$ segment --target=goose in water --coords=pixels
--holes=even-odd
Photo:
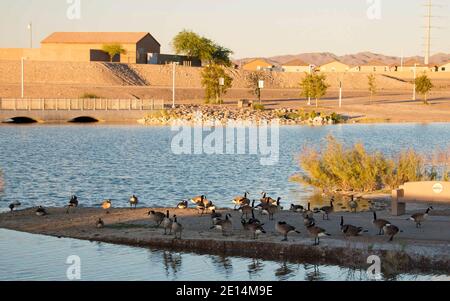
[[[155,223],[158,228],[166,217],[166,214],[160,212],[156,212],[153,210],[152,210],[148,212],[148,215],[151,221],[155,222]]]
[[[384,235],[384,227],[389,224],[392,224],[388,221],[383,219],[379,219],[378,220],[377,215],[375,210],[373,213],[373,218],[372,223],[379,231],[378,235]]]
[[[67,209],[66,213],[68,214],[69,213],[69,209],[72,208],[77,208],[79,204],[78,199],[76,195],[73,195],[70,199],[68,205],[67,204]]]
[[[369,232],[361,227],[357,227],[349,224],[344,224],[344,218],[345,217],[341,216],[341,220],[340,227],[342,233],[346,236],[358,236],[363,232]]]
[[[138,197],[136,195],[132,195],[129,200],[131,210],[133,207],[133,205],[135,210],[139,202]]]
[[[37,212],[35,212],[37,216],[44,216],[48,214],[46,210],[46,209],[41,206],[39,206],[36,211]]]
[[[171,229],[173,234],[174,234],[176,240],[177,239],[181,239],[183,228],[181,224],[181,223],[178,222],[177,215],[174,215],[173,218],[174,219],[172,225]]]
[[[314,246],[319,245],[320,243],[320,237],[331,236],[331,235],[327,233],[325,229],[315,226],[315,224],[313,224],[309,226],[308,225],[307,229],[310,235],[310,236],[314,237]]]
[[[233,226],[232,228],[231,214],[226,214],[225,219],[226,220],[219,220],[209,229],[214,229],[221,230],[223,236],[227,236],[227,235],[232,233]]]
[[[9,205],[9,208],[12,213],[15,209],[16,209],[21,206],[21,203],[19,201],[15,201]]]
[[[166,212],[166,215],[162,222],[162,223],[164,230],[164,235],[167,235],[167,230],[169,230],[169,236],[172,232],[172,227],[173,221],[170,217],[170,214],[168,209]]]
[[[99,218],[96,223],[96,228],[104,228],[104,221],[100,218]]]
[[[101,207],[105,210],[106,210],[106,213],[109,214],[109,210],[112,206],[112,201],[108,199],[109,200],[104,200],[102,203]]]
[[[276,223],[275,228],[275,229],[278,233],[282,234],[284,238],[282,241],[288,241],[288,234],[294,232],[300,234],[300,232],[296,230],[296,228],[290,225],[285,222],[279,221],[281,222]]]
[[[245,191],[244,196],[237,196],[233,199],[232,203],[235,205],[234,209],[236,210],[237,207],[247,206],[250,205],[250,200],[248,198],[249,193]]]
[[[416,228],[421,228],[422,224],[428,217],[431,210],[433,210],[433,207],[429,207],[426,211],[425,213],[417,213],[412,215],[408,220],[410,220],[416,223]]]
[[[184,201],[186,200],[182,201],[179,203],[178,202],[177,208],[180,209],[187,209],[188,207],[188,201]]]

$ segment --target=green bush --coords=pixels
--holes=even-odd
[[[321,151],[317,151],[311,148],[304,150],[300,157],[300,165],[305,174],[295,177],[299,181],[320,188],[326,191],[339,191],[372,192],[387,189],[392,189],[407,182],[427,180],[437,178],[437,174],[433,172],[434,168],[426,168],[422,156],[411,150],[401,152],[396,158],[389,158],[379,152],[368,153],[362,144],[356,144],[351,147],[345,147],[340,143],[330,136],[326,148]]]
[[[257,103],[253,104],[252,108],[255,110],[261,110],[261,111],[265,110],[265,106],[261,104],[255,104]]]

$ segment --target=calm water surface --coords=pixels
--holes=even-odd
[[[305,127],[282,127],[280,131],[280,162],[273,166],[260,166],[260,157],[247,155],[174,155],[171,151],[171,139],[176,134],[166,127],[114,126],[0,126],[0,167],[3,171],[4,191],[0,193],[0,210],[6,210],[11,201],[20,200],[24,207],[37,205],[52,206],[62,206],[66,204],[69,196],[76,193],[84,206],[98,205],[104,198],[111,198],[116,206],[126,206],[128,197],[133,193],[139,196],[144,206],[172,206],[182,199],[201,194],[205,194],[219,206],[230,206],[232,197],[247,190],[257,199],[263,190],[275,196],[281,196],[286,203],[303,201],[311,191],[307,188],[288,181],[290,176],[300,171],[296,158],[304,146],[320,146],[325,144],[327,135],[332,135],[348,144],[362,141],[369,150],[378,150],[393,154],[403,149],[411,147],[420,152],[427,153],[450,147],[450,124],[434,124],[430,125],[414,124],[388,125],[345,125],[315,128]],[[65,280],[65,261],[68,255],[79,255],[83,263],[83,280],[228,280],[308,280],[365,279],[365,272],[336,267],[303,265],[229,257],[206,256],[150,250],[64,239],[58,239],[0,230],[0,279],[34,279]],[[398,279],[428,279],[432,276],[410,275],[394,275]]]

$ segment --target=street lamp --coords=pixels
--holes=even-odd
[[[175,106],[175,100],[176,96],[175,92],[176,74],[176,65],[180,64],[177,62],[172,62],[173,70],[172,69],[173,74],[172,91],[172,107],[174,110]]]
[[[415,63],[414,66],[414,78],[413,93],[413,99],[415,102],[416,98],[416,85],[417,69],[417,63]]]
[[[264,80],[259,80],[258,82],[259,96],[259,101],[261,105],[261,92],[263,88],[264,90]]]
[[[32,28],[32,23],[31,21],[28,25],[28,27],[27,27],[30,32],[30,48],[33,48],[33,35],[32,31],[33,27]]]

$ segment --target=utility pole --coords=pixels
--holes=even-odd
[[[339,84],[339,108],[342,108],[342,96],[343,96],[342,94],[343,90],[342,81],[340,81]]]
[[[431,22],[432,16],[432,0],[428,0],[426,5],[427,9],[426,24],[426,36],[425,47],[426,47],[425,51],[425,55],[424,64],[428,66],[431,54],[431,32],[432,26]]]
[[[31,21],[28,25],[28,29],[30,33],[30,48],[33,48],[33,30],[32,23]]]
[[[415,102],[416,98],[416,86],[417,70],[417,63],[415,63],[414,66],[414,76],[413,91],[413,99]]]

